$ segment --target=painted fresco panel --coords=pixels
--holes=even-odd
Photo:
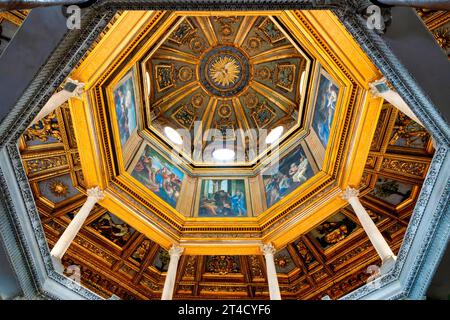
[[[326,249],[333,246],[338,243],[345,239],[357,229],[357,224],[345,215],[340,212],[327,219],[308,233],[310,237],[315,239],[320,245],[322,249]]]
[[[140,158],[132,170],[132,176],[135,178],[168,204],[175,208],[180,194],[182,181],[184,177],[184,173],[167,160],[156,151],[147,144]]]
[[[203,217],[239,217],[248,216],[247,199],[245,188],[245,181],[240,179],[239,180],[233,179],[206,179],[201,182],[200,200],[198,216]]]
[[[320,74],[319,79],[312,124],[312,127],[317,134],[322,144],[326,148],[329,139],[331,127],[334,116],[339,90],[338,86],[332,81],[329,75],[322,70]]]
[[[129,71],[118,83],[113,90],[114,101],[118,128],[121,145],[123,147],[137,127],[136,97],[134,80],[132,71]]]
[[[371,191],[370,194],[383,201],[395,206],[398,205],[409,198],[411,194],[413,186],[409,184],[394,180],[382,177],[378,177],[374,190]]]
[[[300,145],[291,152],[288,155],[281,159],[279,163],[267,169],[263,173],[263,179],[267,204],[268,209],[269,208],[296,189],[306,181],[313,176],[314,173],[302,147]]]

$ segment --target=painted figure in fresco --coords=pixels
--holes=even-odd
[[[231,211],[230,196],[227,192],[223,190],[220,190],[214,194],[214,198],[216,206],[217,207],[216,212],[220,215],[226,216],[230,216],[232,212]]]
[[[123,146],[129,138],[132,132],[136,126],[136,115],[134,98],[133,89],[132,79],[130,78],[117,88],[114,93],[115,99],[117,118],[121,143]]]
[[[270,206],[275,203],[279,201],[281,198],[281,193],[279,181],[279,176],[277,175],[270,179],[270,181],[266,186],[267,201],[269,205]],[[284,188],[283,190],[285,191],[288,189]]]
[[[146,155],[144,154],[141,158],[136,165],[134,170],[138,173],[143,175],[147,178],[148,182],[145,184],[147,188],[156,193],[160,192],[159,191],[159,185],[156,180],[156,170],[153,168],[152,163],[152,159]]]
[[[158,195],[164,200],[170,204],[175,207],[179,194],[181,182],[173,173],[171,173],[167,167],[160,168],[155,174],[155,181],[158,186]]]
[[[278,186],[279,184],[279,193],[281,194],[285,194],[289,189],[291,185],[291,181],[288,175],[282,174]]]
[[[118,119],[120,136],[121,140],[126,141],[127,141],[130,135],[129,127],[128,114],[125,103],[125,98],[121,90],[120,89],[117,93],[119,104],[118,103],[119,108]]]
[[[199,201],[201,202],[200,211],[200,215],[203,216],[217,216],[217,207],[214,200],[211,200],[206,197],[204,197]]]
[[[179,196],[180,186],[182,181],[179,179],[165,167],[158,171],[157,175],[157,180],[160,186],[163,186],[160,190],[160,194],[163,199],[170,203],[177,200]]]
[[[327,142],[330,134],[331,126],[335,109],[338,94],[336,86],[330,81],[328,85],[326,90],[323,92],[321,100],[322,102],[321,106],[319,110],[322,115],[324,115],[324,121],[321,122],[318,127],[318,134],[322,142]]]
[[[131,85],[131,82],[127,82],[127,83],[124,100],[125,102],[125,106],[127,114],[127,121],[128,119],[127,127],[130,133],[133,131],[136,125],[136,116],[135,109],[133,92],[132,91],[133,89]]]
[[[280,200],[284,196],[291,190],[293,186],[297,186],[301,184],[307,180],[306,173],[309,167],[309,163],[305,156],[301,155],[299,162],[293,162],[291,163],[288,171],[288,175],[282,173],[278,173],[270,179],[270,182],[266,186],[266,194],[268,194],[268,203],[273,204]]]
[[[239,190],[237,190],[235,194],[231,197],[232,207],[233,214],[240,216],[242,216],[246,215],[246,206],[244,197],[243,192],[242,192]]]
[[[295,163],[292,163],[289,172],[289,174],[292,178],[293,182],[298,183],[302,183],[306,181],[308,179],[304,176],[308,168],[308,160],[302,154],[300,160],[299,164]]]

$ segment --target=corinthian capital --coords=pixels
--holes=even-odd
[[[92,188],[91,188],[87,190],[87,193],[88,197],[93,198],[97,201],[104,199],[104,194],[102,190],[97,186]]]
[[[168,252],[171,258],[173,257],[177,257],[179,258],[182,254],[184,250],[184,248],[177,245],[172,245]]]
[[[262,251],[264,255],[271,254],[275,254],[276,250],[272,243],[268,243],[261,246],[261,251]]]
[[[347,187],[343,192],[341,196],[342,198],[343,199],[348,201],[350,198],[354,198],[359,196],[359,191],[360,190],[356,189],[350,187]]]

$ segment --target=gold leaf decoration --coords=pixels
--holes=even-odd
[[[236,60],[228,56],[220,57],[211,65],[210,74],[214,82],[223,86],[230,86],[239,78],[240,68]]]

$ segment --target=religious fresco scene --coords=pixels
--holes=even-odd
[[[387,267],[379,252],[381,246],[397,266],[403,262],[417,236],[411,222],[422,223],[421,209],[429,202],[428,194],[442,190],[428,182],[433,176],[446,174],[433,163],[444,157],[428,124],[403,104],[397,105],[372,88],[372,81],[384,78],[386,90],[396,95],[396,83],[391,83],[333,12],[328,10],[264,11],[151,11],[130,9],[117,11],[60,86],[55,85],[46,106],[50,111],[40,117],[28,110],[20,122],[30,123],[19,133],[14,131],[15,139],[0,156],[1,201],[15,202],[20,209],[5,217],[13,224],[0,226],[0,241],[13,230],[27,259],[40,259],[45,274],[29,269],[58,288],[53,292],[37,288],[33,294],[6,296],[0,283],[0,299],[30,298],[60,299],[63,286],[66,298],[95,300],[323,300],[358,299],[379,277],[396,278],[400,268]],[[447,57],[450,47],[446,31],[450,23],[450,12],[419,9],[415,10]],[[0,11],[0,64],[8,43],[33,10]],[[380,243],[374,243],[369,231],[381,237]],[[77,270],[80,278],[67,284]],[[24,236],[20,230],[35,232]],[[17,154],[18,162],[8,158]],[[81,95],[74,88],[80,85]]]
[[[333,83],[330,79],[328,74],[321,73],[319,78],[319,82],[317,92],[313,118],[312,127],[317,133],[322,144],[326,147],[329,139],[331,128],[332,123],[336,107],[336,104],[339,93],[339,89],[337,85]]]
[[[118,128],[121,145],[124,146],[132,134],[135,130],[137,126],[137,112],[136,101],[133,77],[132,71],[129,71],[119,83],[113,91],[114,101],[117,120],[117,124]]]
[[[161,155],[149,145],[146,145],[139,159],[132,170],[131,175],[151,191],[172,207],[176,207],[177,202],[180,195],[181,187],[184,173]]]
[[[198,216],[201,217],[239,217],[248,215],[246,193],[244,180],[234,180],[229,179],[219,180],[208,179],[210,180],[202,180],[201,185],[199,209]]]
[[[262,175],[264,183],[267,207],[270,207],[292,192],[306,181],[313,176],[313,171],[302,147],[300,146],[295,150],[291,151],[288,155],[284,157],[277,163],[263,171]]]

